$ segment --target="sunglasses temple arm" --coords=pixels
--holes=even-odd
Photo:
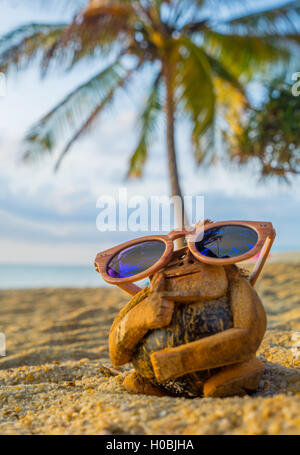
[[[267,237],[263,247],[260,253],[260,255],[251,273],[249,280],[252,286],[254,286],[265,263],[267,259],[273,243],[275,238],[275,230],[274,233],[273,233]]]
[[[128,293],[133,296],[135,295],[143,289],[141,288],[136,285],[132,283],[126,283],[124,284],[118,284],[117,286]]]

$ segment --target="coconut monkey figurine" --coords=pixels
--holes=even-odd
[[[207,221],[196,227],[173,231],[165,236],[150,236],[136,239],[98,254],[95,263],[96,269],[108,283],[115,284],[134,296],[116,317],[110,330],[109,343],[111,362],[116,367],[131,362],[135,370],[124,379],[124,386],[128,392],[156,395],[221,397],[250,393],[255,391],[264,370],[264,365],[256,356],[256,352],[263,338],[266,328],[266,315],[261,301],[253,287],[265,262],[275,237],[275,232],[270,222],[235,221],[215,222]],[[235,263],[254,256],[261,252],[249,278]],[[185,235],[187,246],[174,252],[173,246],[175,240]],[[150,286],[142,289],[132,283],[146,277],[150,277]]]

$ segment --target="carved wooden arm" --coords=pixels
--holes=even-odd
[[[133,354],[136,346],[149,330],[166,326],[170,323],[172,316],[174,307],[174,303],[166,300],[157,294],[153,295],[149,295],[149,289],[147,288],[138,294],[124,307],[116,318],[111,328],[109,339],[109,348],[111,361],[114,366],[118,366],[127,363],[131,360]]]

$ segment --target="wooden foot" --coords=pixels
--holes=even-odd
[[[165,392],[151,384],[151,383],[135,372],[132,372],[124,379],[123,384],[127,392],[137,394],[153,395],[160,396],[166,396],[167,394]]]
[[[255,391],[257,388],[260,380],[265,368],[263,363],[258,358],[253,358],[248,361],[222,368],[222,370],[211,377],[204,383],[203,393],[205,397],[221,397],[237,395],[242,396]]]

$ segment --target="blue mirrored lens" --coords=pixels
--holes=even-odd
[[[199,253],[205,256],[213,258],[221,258],[223,259],[236,257],[248,252],[254,247],[258,239],[257,233],[249,227],[236,225],[229,225],[205,231],[202,240],[195,242],[195,247]]]
[[[165,242],[153,240],[154,241],[145,241],[127,248],[121,251],[111,259],[107,267],[107,272],[110,277],[115,278],[121,278],[133,276],[143,272],[148,269],[158,261],[162,256],[166,247],[164,243]]]

